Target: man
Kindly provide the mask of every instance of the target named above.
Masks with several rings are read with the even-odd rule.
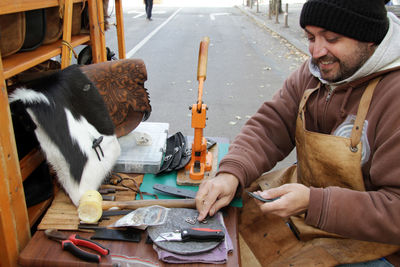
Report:
[[[150,21],[153,19],[151,18],[152,16],[153,0],[144,0],[145,4],[146,18],[146,19]]]
[[[287,218],[303,233],[308,234],[306,229],[311,228],[314,233],[321,231],[323,236],[334,235],[354,240],[361,240],[396,245],[378,255],[386,256],[396,251],[400,242],[400,83],[400,21],[395,15],[386,12],[384,0],[309,0],[304,4],[299,21],[308,38],[311,58],[289,77],[271,101],[264,103],[257,112],[246,124],[230,146],[228,154],[222,159],[216,178],[202,182],[196,197],[196,205],[199,212],[198,220],[202,220],[208,215],[213,215],[264,173],[272,169],[278,161],[282,160],[296,147],[298,162],[286,180],[281,177],[263,184],[271,189],[255,192],[264,198],[271,199],[279,197],[276,201],[264,203],[257,201],[260,216],[267,214]],[[360,256],[356,259],[338,259],[339,263],[348,261],[352,262],[365,259]],[[263,243],[259,246],[264,251],[268,249],[268,243]],[[377,258],[370,256],[368,260]]]

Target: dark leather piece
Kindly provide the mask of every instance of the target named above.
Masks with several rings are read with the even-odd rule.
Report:
[[[183,155],[183,147],[185,147],[186,146],[185,139],[181,132],[177,132],[175,135],[174,152],[173,159],[170,165],[167,170],[167,171],[171,171],[176,169],[177,166],[179,166]]]
[[[103,98],[116,129],[116,134],[118,138],[129,133],[137,127],[140,122],[146,120],[150,115],[152,109],[150,103],[149,94],[143,83],[147,80],[147,72],[144,62],[140,59],[125,59],[123,60],[109,61],[100,63],[82,66],[81,69],[96,86],[99,90],[100,94]]]
[[[184,138],[184,143],[182,146],[182,154],[181,159],[179,163],[175,168],[175,170],[178,170],[183,168],[190,162],[191,156],[191,149],[188,145],[187,139],[186,137],[182,137]]]
[[[196,195],[196,191],[189,190],[161,184],[154,184],[152,188],[162,193],[172,195],[181,197],[190,198],[194,199]]]
[[[166,152],[164,157],[164,161],[158,174],[165,173],[178,170],[186,166],[189,162],[191,158],[191,149],[187,145],[187,139],[180,131],[171,136],[167,140],[167,145]]]
[[[178,170],[183,168],[190,162],[191,156],[191,145],[187,143],[187,139],[180,131],[171,136],[167,140],[167,147],[164,159],[165,159],[158,174],[160,174]],[[208,138],[206,138],[207,142],[207,148],[208,150],[213,147],[216,143],[216,141]]]
[[[90,239],[96,240],[112,240],[123,241],[136,242],[140,242],[141,238],[141,231],[133,228],[129,228],[124,230],[116,229],[109,229],[105,228],[103,229],[98,229],[93,236],[90,237]]]
[[[166,147],[166,151],[164,156],[162,165],[158,173],[159,174],[163,173],[163,172],[167,171],[173,160],[175,152],[175,146],[177,137],[176,134],[173,135],[167,138]]]
[[[35,49],[41,45],[45,37],[46,29],[46,16],[45,9],[38,9],[36,10],[30,10],[25,12],[25,16],[26,30],[25,39],[22,47],[19,51],[30,51]]]

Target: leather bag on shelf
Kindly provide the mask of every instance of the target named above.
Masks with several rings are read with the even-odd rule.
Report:
[[[25,25],[25,12],[19,12],[15,13],[0,15],[0,49],[2,57],[6,57],[15,53],[19,51],[24,43],[26,30]]]
[[[46,29],[46,16],[45,9],[38,9],[25,12],[25,25],[26,30],[25,39],[22,47],[19,51],[30,51],[35,49],[41,45],[45,37]]]
[[[45,12],[46,26],[46,31],[44,41],[43,39],[43,44],[50,44],[60,39],[63,33],[63,17],[62,10],[58,7],[49,7],[51,8],[46,8]],[[82,23],[82,18],[81,20],[83,9],[83,3],[75,3],[73,6],[72,22],[71,29],[71,35],[78,35],[81,33]]]
[[[45,9],[46,27],[45,36],[43,42],[43,44],[49,44],[59,40],[62,35],[63,29],[62,19],[60,15],[60,11],[59,7],[51,7]]]
[[[82,25],[82,14],[84,10],[84,7],[82,3],[75,3],[73,6],[72,22],[71,35],[78,35],[81,33]]]

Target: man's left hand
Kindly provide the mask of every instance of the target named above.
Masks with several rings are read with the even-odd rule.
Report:
[[[256,200],[260,207],[263,213],[268,213],[276,215],[283,218],[286,218],[290,216],[300,214],[306,212],[309,206],[310,190],[309,188],[301,184],[295,183],[285,184],[279,187],[263,191],[255,192],[262,197],[267,199],[271,199],[279,197],[277,200],[270,202],[265,203],[258,200]]]

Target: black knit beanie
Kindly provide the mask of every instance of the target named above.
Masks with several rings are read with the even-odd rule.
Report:
[[[385,4],[386,0],[308,0],[303,6],[300,18],[300,24],[303,29],[308,25],[316,26],[363,42],[373,42],[379,44],[386,34],[389,26]]]

